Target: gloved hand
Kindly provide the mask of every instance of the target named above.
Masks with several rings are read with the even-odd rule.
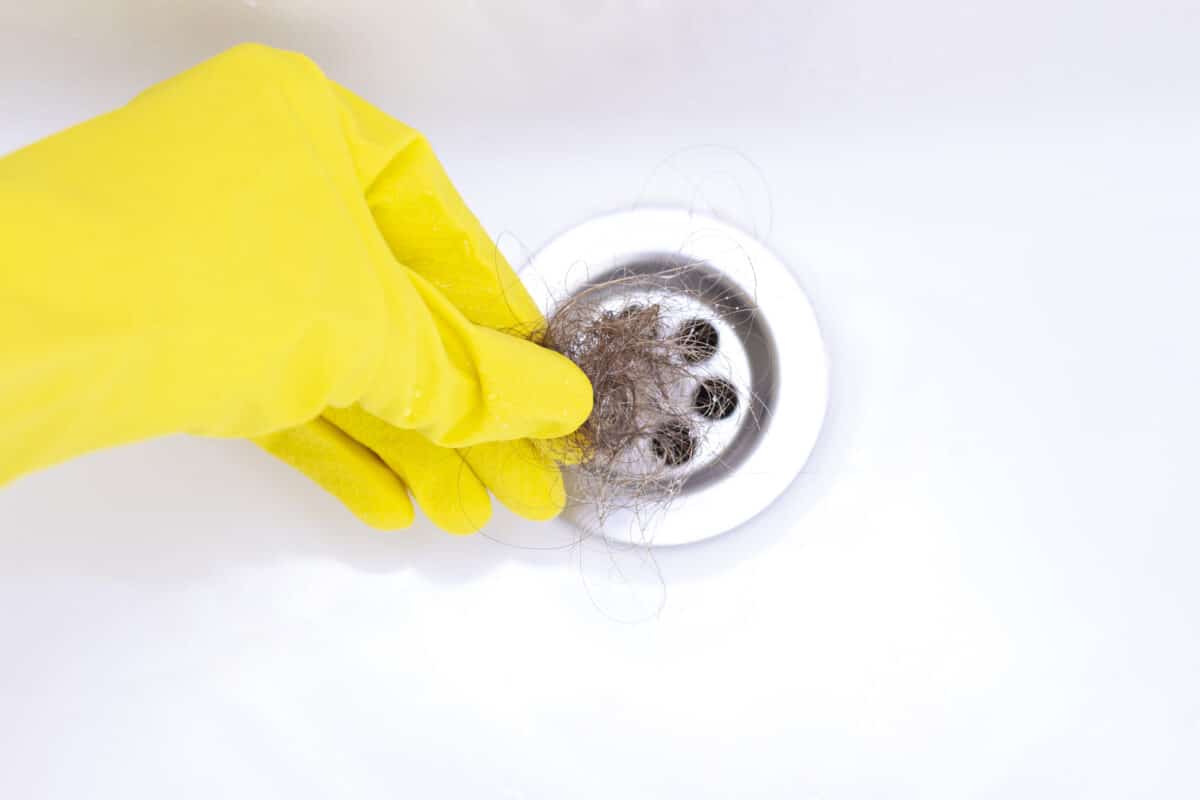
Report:
[[[0,159],[0,481],[93,449],[174,432],[252,437],[332,490],[365,520],[381,527],[402,527],[413,518],[402,478],[439,523],[457,531],[477,527],[487,516],[486,482],[520,512],[549,517],[562,506],[557,474],[524,437],[551,438],[571,432],[590,413],[591,391],[585,377],[566,359],[494,328],[537,325],[538,314],[417,135],[331,83],[306,58],[258,46],[241,46],[153,88],[128,106]],[[472,448],[464,458],[447,448]]]
[[[322,418],[257,440],[261,445],[327,489],[370,525],[382,528],[406,527],[414,518],[406,487],[437,526],[459,534],[478,530],[491,516],[490,490],[509,510],[536,521],[556,516],[566,503],[560,470],[545,448],[530,440],[488,442],[459,449],[438,446],[420,434],[390,425],[360,408],[328,409]],[[384,149],[379,158],[389,163],[365,195],[375,221],[399,262],[430,280],[473,323],[523,336],[537,329],[544,321],[539,310],[507,262],[459,197],[426,141],[418,133],[343,90],[341,100],[351,110],[362,136]],[[553,447],[557,459],[567,455],[564,447]]]

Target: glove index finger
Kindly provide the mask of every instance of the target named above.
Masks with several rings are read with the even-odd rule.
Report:
[[[364,185],[365,198],[379,230],[398,261],[433,284],[474,323],[500,330],[529,333],[542,324],[542,314],[501,252],[463,200],[423,135],[394,119],[342,87],[334,85],[336,94],[347,113],[348,139]]]
[[[388,166],[368,197],[368,206],[398,261],[433,284],[472,322],[495,329],[529,334],[543,323],[542,314],[508,262],[450,182],[427,142],[421,139],[414,142]]]

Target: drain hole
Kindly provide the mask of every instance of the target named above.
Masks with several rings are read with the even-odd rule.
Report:
[[[677,467],[687,462],[693,457],[696,447],[696,442],[689,428],[682,423],[674,422],[663,426],[654,433],[650,444],[656,457],[668,466]]]
[[[683,356],[689,363],[696,363],[704,361],[712,357],[716,352],[719,342],[719,335],[717,330],[710,322],[700,319],[692,319],[683,323],[676,335],[680,343]]]
[[[722,420],[731,416],[736,410],[738,403],[737,391],[731,383],[722,379],[709,379],[702,382],[697,389],[693,398],[693,408],[700,414],[709,419]]]

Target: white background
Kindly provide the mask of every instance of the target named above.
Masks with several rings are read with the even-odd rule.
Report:
[[[117,105],[139,89],[244,39],[300,49],[382,108],[426,131],[483,223],[516,255],[586,217],[649,198],[712,204],[760,232],[793,267],[820,313],[834,367],[831,418],[805,474],[769,512],[723,539],[645,557],[570,546],[566,527],[528,525],[501,513],[486,537],[450,538],[421,523],[408,533],[373,534],[299,477],[243,442],[165,440],[103,453],[18,481],[0,494],[0,795],[15,798],[143,797],[796,798],[1196,797],[1200,795],[1199,372],[1197,365],[1200,12],[1194,2],[879,0],[761,3],[328,0],[6,1],[0,13],[0,152]]]

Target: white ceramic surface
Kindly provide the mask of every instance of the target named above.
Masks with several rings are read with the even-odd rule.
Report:
[[[333,501],[246,443],[168,439],[91,456],[0,489],[0,796],[16,798],[140,797],[757,798],[1188,798],[1200,795],[1200,587],[1198,315],[1200,24],[1194,2],[873,0],[759,3],[322,0],[51,0],[30,4],[0,6],[0,149],[6,150],[118,104],[138,89],[243,39],[306,50],[336,78],[428,133],[463,193],[515,259],[582,219],[642,202],[690,203],[752,227],[798,274],[819,315],[833,365],[830,416],[807,470],[776,505],[732,535],[654,555],[572,546],[566,525],[531,526],[501,512],[486,537],[449,538],[427,526],[385,536],[361,528]]]

